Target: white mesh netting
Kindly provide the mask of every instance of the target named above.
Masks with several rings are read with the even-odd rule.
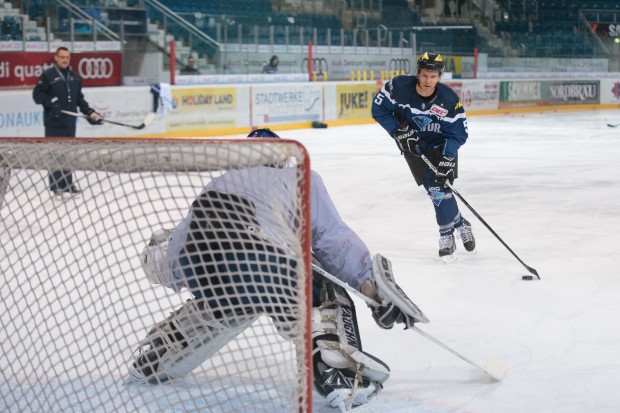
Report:
[[[306,261],[308,254],[308,155],[298,143],[282,140],[150,140],[0,139],[0,233],[2,249],[0,260],[0,411],[7,412],[186,412],[308,412],[311,387],[308,370]],[[198,302],[217,323],[186,327],[180,336],[173,328],[167,339],[168,363],[187,361],[188,346],[195,355],[211,345],[221,346],[214,354],[201,361],[186,375],[161,383],[161,379],[126,382],[140,353],[154,346],[142,343],[150,329],[190,300]],[[150,282],[141,267],[140,255],[155,230],[178,227],[192,207],[195,220],[179,238],[189,240],[166,265],[175,266],[181,292]],[[79,196],[52,196],[47,175],[54,170],[72,170],[75,183],[83,190]],[[254,321],[246,328],[238,328],[239,335],[217,345],[218,333],[249,319]],[[241,196],[195,203],[207,183],[216,191],[203,196],[226,193]],[[162,356],[138,371],[145,375],[165,364]],[[243,199],[241,213],[234,205]]]

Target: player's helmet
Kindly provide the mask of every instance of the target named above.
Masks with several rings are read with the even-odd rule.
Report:
[[[280,138],[276,133],[272,131],[268,128],[259,128],[261,129],[256,129],[251,132],[248,136],[248,138]]]
[[[444,72],[445,65],[443,61],[443,57],[441,55],[434,53],[425,52],[417,61],[417,67],[418,73],[422,69],[430,70],[439,72],[440,74]]]

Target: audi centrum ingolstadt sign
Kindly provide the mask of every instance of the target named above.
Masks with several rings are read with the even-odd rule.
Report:
[[[87,53],[71,53],[71,67],[83,80],[83,86],[87,87],[98,86],[120,86],[122,79],[122,57],[120,52],[89,52]],[[53,53],[29,52],[8,52],[0,54],[0,87],[23,86],[34,86],[43,71],[53,66]]]
[[[395,71],[400,72],[398,73],[412,74],[411,68],[412,69],[410,60],[405,58],[392,58],[389,62],[389,68],[390,72]]]

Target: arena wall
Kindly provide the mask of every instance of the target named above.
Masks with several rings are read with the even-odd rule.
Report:
[[[145,129],[139,130],[108,124],[93,126],[82,120],[78,121],[77,135],[82,137],[141,136],[166,136],[171,137],[216,136],[242,134],[255,127],[270,127],[277,130],[308,128],[315,120],[331,126],[374,123],[370,113],[372,100],[383,82],[371,81],[254,83],[190,85],[157,85],[85,88],[83,93],[90,105],[107,118],[124,123],[139,125],[150,111],[157,110],[157,119]],[[488,79],[467,80],[451,79],[444,81],[459,94],[469,116],[523,112],[620,108],[620,73],[617,78],[594,79],[589,77],[528,79],[518,78],[508,80]],[[42,107],[34,104],[31,90],[0,91],[0,137],[43,137]]]

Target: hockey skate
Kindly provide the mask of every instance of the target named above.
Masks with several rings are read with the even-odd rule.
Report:
[[[458,258],[455,253],[456,249],[456,245],[455,240],[453,233],[448,235],[444,235],[440,236],[439,243],[439,257],[446,263],[454,261]]]
[[[376,395],[382,387],[380,383],[370,380],[359,373],[354,373],[348,370],[337,369],[333,368],[325,368],[318,380],[322,382],[322,388],[320,392],[325,395],[326,400],[332,407],[337,408],[342,412],[348,412],[373,400]]]
[[[51,190],[54,199],[61,200],[75,198],[79,197],[81,194],[81,190],[74,186],[70,186],[70,187],[54,189]]]
[[[129,377],[124,384],[142,383],[158,384],[186,376],[252,323],[259,316],[232,316],[224,320],[216,320],[210,311],[205,308],[204,303],[189,299],[180,309],[172,313],[169,317],[155,325],[149,332],[146,338],[139,343],[139,347],[129,368]]]
[[[475,246],[476,248],[475,240],[470,222],[463,218],[463,222],[461,226],[457,228],[460,237],[466,251],[471,252],[475,252]]]

